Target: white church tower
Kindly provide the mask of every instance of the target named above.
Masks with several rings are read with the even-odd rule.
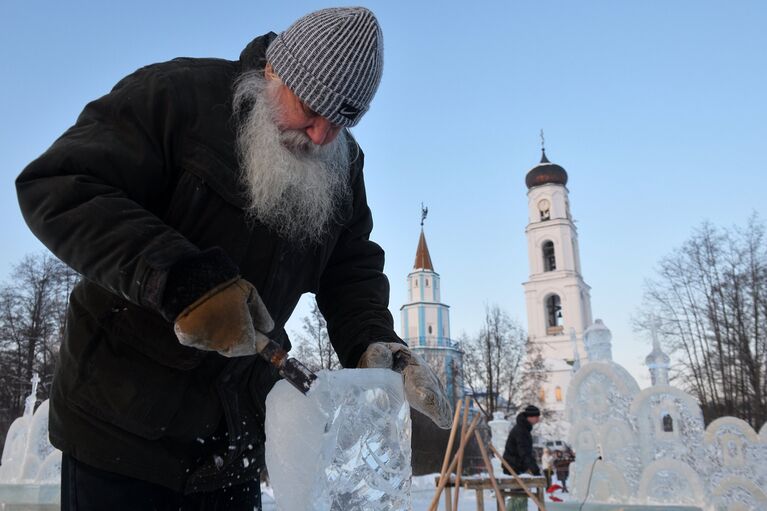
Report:
[[[408,300],[401,308],[401,335],[412,351],[424,358],[440,377],[450,400],[454,403],[463,397],[463,388],[461,374],[463,354],[458,343],[453,341],[450,336],[449,306],[441,302],[440,274],[435,273],[422,226],[428,210],[422,209],[421,230],[413,270],[407,277],[408,289]]]
[[[548,378],[540,390],[540,400],[546,409],[557,412],[564,412],[566,392],[570,381],[576,350],[581,357],[585,355],[583,340],[584,331],[593,323],[590,299],[590,287],[584,282],[581,271],[577,232],[570,210],[567,187],[568,175],[562,167],[549,161],[543,147],[541,162],[526,174],[529,222],[526,228],[530,269],[529,280],[523,284],[525,290],[529,339],[540,348],[548,370]]]

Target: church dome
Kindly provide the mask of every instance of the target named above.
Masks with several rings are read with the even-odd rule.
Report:
[[[611,332],[606,326],[601,319],[596,319],[594,323],[585,330],[584,335],[584,346],[586,350],[589,361],[605,360],[612,361],[612,353],[611,348],[612,336]]]
[[[538,186],[551,183],[554,184],[566,185],[568,180],[568,176],[564,168],[559,165],[549,162],[543,149],[541,160],[539,164],[533,168],[527,173],[525,181],[528,189]]]

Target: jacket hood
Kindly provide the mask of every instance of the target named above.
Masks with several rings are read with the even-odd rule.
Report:
[[[277,35],[272,31],[267,34],[257,37],[246,46],[241,53],[239,58],[242,72],[258,69],[264,69],[266,64],[266,51],[268,47]]]

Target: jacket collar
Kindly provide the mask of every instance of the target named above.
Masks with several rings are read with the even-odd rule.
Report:
[[[517,425],[519,425],[524,427],[529,431],[533,430],[532,429],[532,424],[528,421],[526,415],[525,417],[524,413],[521,413],[517,415],[516,421]]]
[[[277,36],[273,31],[258,37],[257,37],[246,46],[241,53],[239,57],[241,72],[245,72],[258,69],[264,69],[266,64],[266,52],[268,47]]]

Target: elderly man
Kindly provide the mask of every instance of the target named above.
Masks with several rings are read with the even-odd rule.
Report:
[[[265,396],[279,376],[254,350],[265,335],[290,349],[283,327],[303,292],[315,293],[337,355],[345,367],[392,367],[392,358],[410,361],[403,371],[409,402],[443,427],[450,426],[450,409],[436,375],[415,356],[392,357],[408,350],[392,329],[383,251],[368,238],[373,225],[363,182],[363,153],[346,129],[357,124],[370,105],[382,75],[382,36],[376,17],[365,8],[334,8],[307,14],[278,36],[271,32],[252,41],[235,61],[181,58],[143,68],[119,82],[109,94],[87,105],[74,126],[22,172],[17,181],[19,201],[29,228],[60,258],[84,276],[71,297],[65,337],[51,395],[50,439],[63,452],[62,501],[63,510],[260,509],[259,470],[263,465]]]

